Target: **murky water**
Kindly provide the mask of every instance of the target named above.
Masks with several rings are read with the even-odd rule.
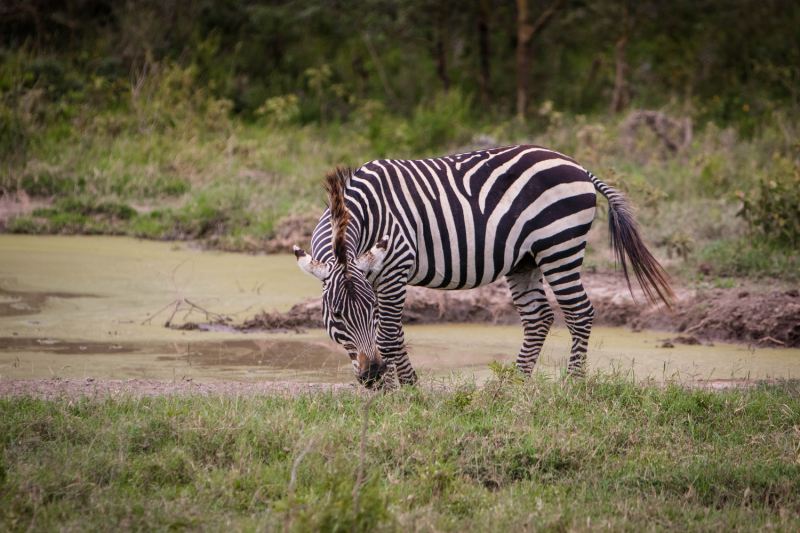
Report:
[[[352,367],[343,349],[332,342],[322,330],[312,330],[305,334],[239,334],[220,332],[177,331],[161,327],[178,294],[208,310],[243,320],[261,309],[285,311],[301,299],[319,294],[320,282],[298,271],[293,256],[253,256],[196,251],[182,244],[103,237],[37,237],[0,235],[0,374],[1,378],[124,379],[134,378],[214,380],[245,380],[352,381]],[[800,350],[750,349],[744,346],[727,345],[659,347],[670,334],[632,331],[619,328],[594,328],[590,345],[589,366],[607,371],[616,368],[633,371],[637,377],[669,378],[677,372],[683,378],[791,377],[800,375]],[[412,361],[418,370],[441,377],[457,371],[483,379],[490,373],[486,365],[492,360],[513,361],[522,341],[522,328],[468,324],[407,327]],[[542,353],[542,372],[554,372],[565,365],[569,350],[569,333],[558,328],[549,336]],[[181,311],[175,321],[204,320],[202,313]],[[165,305],[167,309],[148,323],[143,323]]]

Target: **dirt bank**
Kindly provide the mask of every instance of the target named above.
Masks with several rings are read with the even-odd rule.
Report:
[[[678,301],[671,314],[666,308],[648,305],[638,287],[634,287],[634,301],[621,274],[613,272],[584,273],[584,284],[595,307],[595,324],[601,326],[622,327],[679,333],[708,341],[725,341],[775,347],[800,347],[800,294],[796,289],[758,293],[732,289],[691,290],[677,287]],[[520,324],[519,316],[513,304],[505,280],[470,291],[438,291],[410,286],[403,318],[405,324],[472,323],[486,323],[500,325]],[[235,327],[241,331],[284,330],[321,327],[321,297],[315,297],[299,303],[286,313],[263,312]],[[548,297],[556,315],[555,326],[564,326],[564,320],[551,291],[547,287]]]

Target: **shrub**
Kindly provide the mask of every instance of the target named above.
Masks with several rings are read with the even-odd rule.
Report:
[[[770,241],[795,248],[800,244],[800,164],[776,153],[773,157],[773,163],[770,172],[758,180],[758,185],[748,193],[741,191],[735,192],[742,202],[742,207],[739,214],[748,221],[752,232],[758,232]]]

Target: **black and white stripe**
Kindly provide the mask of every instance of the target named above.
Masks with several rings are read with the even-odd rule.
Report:
[[[400,382],[412,382],[416,378],[405,349],[401,319],[407,284],[445,290],[468,289],[485,285],[505,275],[524,324],[525,339],[517,361],[520,370],[531,372],[554,317],[542,287],[545,279],[552,288],[572,336],[569,372],[582,373],[594,311],[581,282],[580,271],[584,256],[587,235],[595,214],[597,189],[609,199],[611,209],[623,214],[615,219],[627,233],[619,244],[629,255],[638,277],[642,266],[630,254],[629,247],[642,245],[624,198],[565,155],[537,146],[511,146],[433,159],[415,160],[374,160],[363,165],[351,175],[344,190],[350,218],[346,233],[349,258],[361,256],[385,235],[389,237],[387,254],[379,270],[366,273],[377,298],[377,346],[384,361],[395,365]],[[312,256],[322,262],[334,263],[330,211],[325,211],[312,237]]]

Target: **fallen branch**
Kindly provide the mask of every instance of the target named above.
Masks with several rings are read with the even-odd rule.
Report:
[[[182,262],[173,269],[171,276],[173,287],[177,294],[177,298],[163,307],[141,323],[143,325],[148,324],[154,318],[161,313],[172,306],[173,308],[172,312],[165,323],[163,327],[170,327],[172,321],[183,304],[189,305],[186,317],[193,311],[196,310],[204,313],[207,320],[219,323],[229,322],[230,319],[209,311],[185,298],[181,290],[178,286],[175,280],[175,274],[178,268],[186,262]]]
[[[770,336],[766,336],[759,339],[756,342],[769,341],[782,345],[785,345],[786,343],[782,341],[776,339]]]
[[[681,121],[674,121],[670,119],[662,112],[638,110],[630,113],[622,125],[622,134],[625,144],[626,150],[630,152],[633,148],[635,134],[641,124],[647,125],[673,154],[688,147],[691,143],[692,137],[692,128],[691,119],[687,117]],[[672,137],[683,137],[679,140]]]
[[[721,322],[717,320],[714,320],[710,317],[705,319],[698,324],[694,326],[683,331],[682,334],[686,335],[692,332],[708,326],[715,325],[721,325]]]

